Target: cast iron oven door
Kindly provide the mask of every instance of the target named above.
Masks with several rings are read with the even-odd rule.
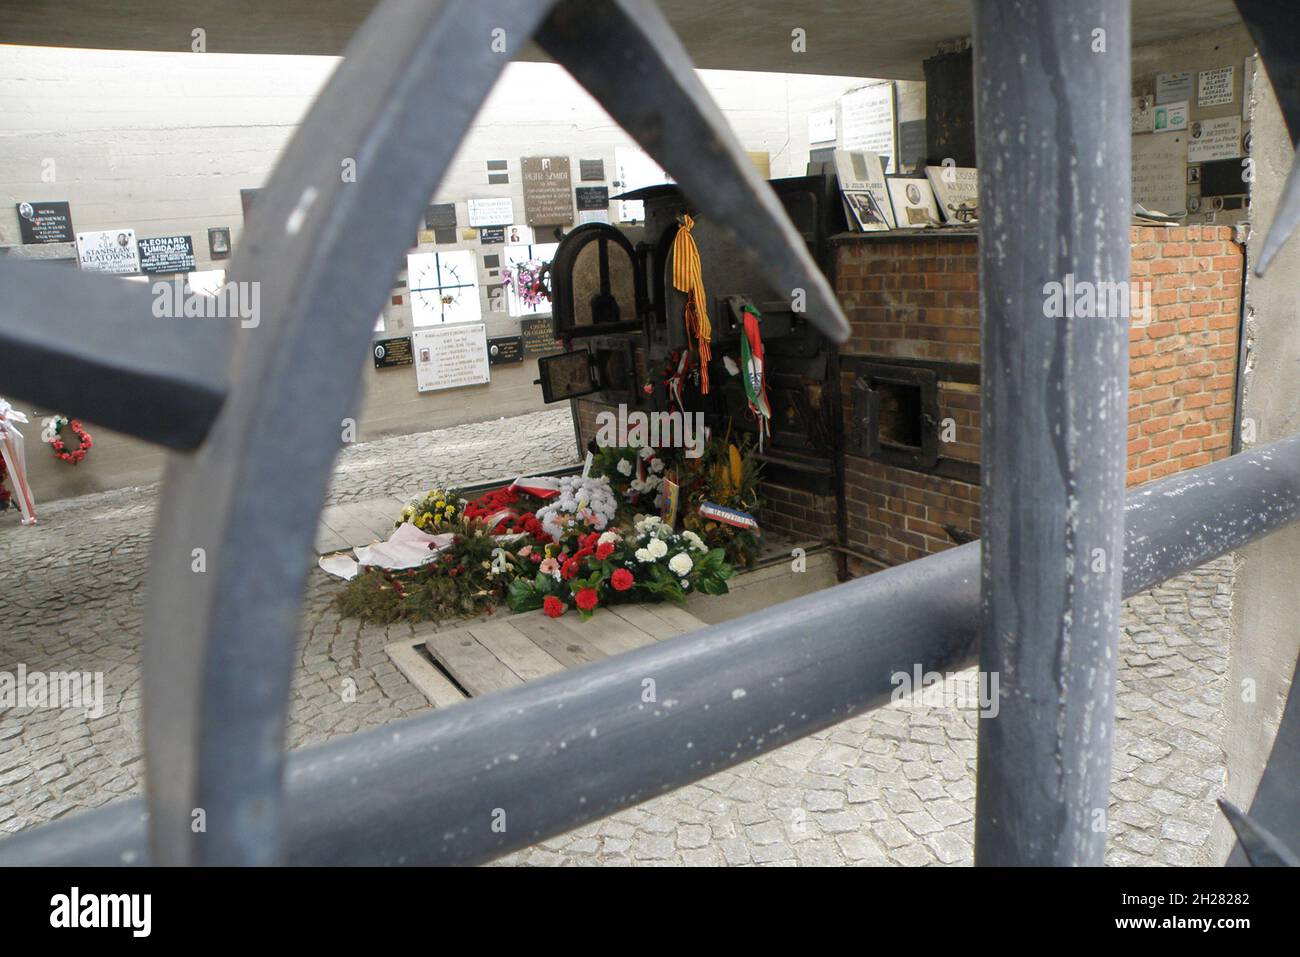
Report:
[[[862,365],[853,390],[853,444],[857,454],[886,464],[915,469],[932,469],[938,461],[938,378],[934,371],[901,366],[868,363]]]
[[[613,333],[642,331],[644,311],[642,297],[643,281],[641,265],[630,241],[619,229],[606,224],[592,223],[581,225],[565,236],[557,248],[551,267],[553,328],[556,338],[567,342],[575,338]]]

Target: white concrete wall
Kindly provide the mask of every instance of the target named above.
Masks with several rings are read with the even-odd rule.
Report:
[[[0,245],[20,243],[15,203],[33,200],[69,200],[76,230],[134,227],[138,236],[192,235],[199,269],[223,266],[209,257],[207,229],[227,225],[237,245],[243,221],[239,189],[262,187],[282,149],[339,60],[329,57],[127,52],[0,46]],[[518,221],[524,222],[519,157],[542,154],[569,154],[578,186],[578,159],[604,159],[608,185],[613,176],[615,148],[635,145],[562,69],[551,64],[517,63],[509,67],[483,107],[432,202],[457,202],[461,227],[466,226],[468,197],[513,196]],[[747,150],[768,153],[772,176],[802,175],[808,157],[807,114],[831,107],[841,93],[867,81],[861,79],[703,70],[700,74]],[[375,372],[366,356],[357,358],[365,367],[365,403],[360,422],[361,439],[522,412],[542,406],[533,365],[494,368],[492,387],[419,395],[411,367]],[[33,436],[32,479],[39,500],[153,480],[158,476],[163,456],[151,447],[90,424],[97,443],[87,460],[75,468],[55,461]],[[494,280],[480,267],[480,287],[490,336],[517,332],[517,321],[488,309],[486,286]],[[386,307],[386,336],[410,332],[409,304]],[[488,159],[507,159],[510,184],[487,186]],[[473,241],[435,248],[501,252]]]

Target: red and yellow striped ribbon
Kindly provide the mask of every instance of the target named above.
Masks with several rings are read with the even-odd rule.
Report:
[[[692,234],[694,219],[683,213],[682,224],[675,236],[673,244],[673,286],[687,295],[684,319],[689,343],[693,338],[697,344],[700,359],[701,381],[701,390],[704,395],[709,393],[708,365],[711,358],[711,325],[707,310],[707,300],[702,274],[702,266],[698,248]]]

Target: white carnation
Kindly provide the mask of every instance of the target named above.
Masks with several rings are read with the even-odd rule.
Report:
[[[687,553],[683,552],[674,556],[668,563],[669,569],[675,574],[679,576],[686,576],[691,570],[693,566],[693,561]]]
[[[632,475],[633,468],[631,460],[627,459],[620,459],[617,465],[617,469],[619,473],[626,477]]]
[[[642,459],[648,460],[654,457],[654,449],[648,445],[640,449],[638,453]]]
[[[668,551],[668,545],[662,540],[656,537],[646,545],[646,550],[652,558],[657,559],[664,557]]]
[[[646,548],[638,548],[634,554],[638,562],[645,563],[651,562],[654,558]]]
[[[655,459],[651,464],[651,468],[654,473],[661,473],[664,469],[663,461],[659,459]]]
[[[692,549],[702,552],[707,551],[707,546],[701,538],[693,531],[687,530],[682,533],[684,538]]]
[[[618,532],[610,530],[602,533],[597,540],[599,544],[615,544],[619,542],[620,536]]]

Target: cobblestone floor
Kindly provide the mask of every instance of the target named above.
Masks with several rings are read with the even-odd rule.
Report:
[[[845,723],[683,789],[502,860],[521,864],[967,864],[971,860],[976,719],[972,710],[924,709],[900,703]],[[138,676],[142,589],[157,487],[108,492],[44,505],[37,528],[21,528],[14,513],[0,513],[0,671],[103,671],[105,712],[15,709],[0,713],[0,836],[135,792],[141,784]],[[1201,864],[1223,772],[1221,701],[1230,624],[1231,563],[1223,559],[1126,602],[1108,858],[1112,864]],[[382,647],[406,634],[408,626],[366,627],[339,618],[330,605],[338,585],[313,572],[304,606],[299,672],[292,702],[290,741],[296,747],[385,723],[429,706],[389,661]],[[564,463],[572,458],[572,426],[567,410],[552,411],[355,446],[342,452],[328,502],[415,493],[426,486],[460,484]],[[340,693],[347,679],[356,682],[356,701],[345,704]]]

